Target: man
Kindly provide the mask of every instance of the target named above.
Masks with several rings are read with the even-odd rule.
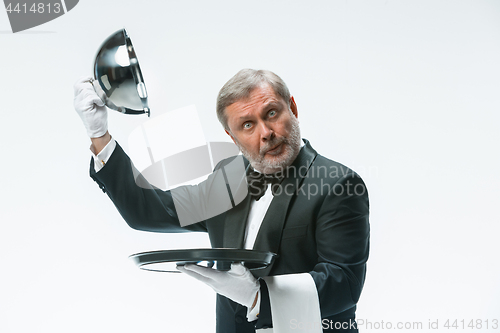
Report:
[[[240,149],[252,174],[256,179],[265,175],[268,180],[260,183],[263,190],[255,191],[251,182],[248,196],[234,208],[199,223],[181,227],[171,191],[162,191],[152,187],[141,188],[135,184],[130,160],[120,147],[107,132],[106,109],[89,84],[82,80],[75,84],[75,108],[82,118],[92,142],[91,176],[109,196],[127,223],[133,228],[159,232],[208,231],[212,247],[255,249],[279,254],[273,264],[253,275],[242,264],[233,264],[227,273],[190,264],[178,269],[211,286],[217,293],[217,333],[242,333],[274,327],[275,332],[299,331],[308,332],[328,331],[357,332],[354,319],[356,306],[364,281],[369,244],[368,195],[364,184],[359,176],[348,168],[316,153],[307,140],[301,141],[297,106],[284,82],[272,72],[246,69],[239,72],[224,85],[219,94],[217,102],[217,114],[226,132]],[[222,161],[215,170],[223,169],[228,161]]]

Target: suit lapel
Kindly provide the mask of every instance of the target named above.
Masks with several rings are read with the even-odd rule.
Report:
[[[242,186],[248,186],[245,175],[238,184],[235,193],[238,193],[243,190],[247,193],[246,197],[234,207],[226,212],[224,220],[224,235],[222,241],[222,248],[228,248],[239,249],[243,248],[243,242],[245,235],[245,227],[250,209],[251,198],[247,189],[241,189]],[[245,174],[247,173],[250,166],[250,164],[244,156],[243,161],[245,168]],[[233,188],[228,184],[226,179],[226,185],[229,188]]]
[[[315,150],[310,146],[309,142],[305,139],[305,145],[292,165],[286,178],[281,182],[281,191],[274,197],[268,210],[265,216],[257,236],[253,249],[260,251],[267,251],[278,254],[282,234],[289,206],[292,199],[295,195],[317,154]],[[261,270],[255,270],[254,273],[259,277],[268,275],[272,268],[273,263],[266,268]]]
[[[245,188],[247,196],[243,200],[233,208],[226,212],[224,227],[223,248],[243,248],[245,228],[247,221],[251,203],[251,197]],[[250,165],[247,159],[243,158],[245,169],[245,174],[249,172]],[[242,181],[239,182],[238,186],[247,186],[246,177],[243,177]]]
[[[250,208],[251,199],[250,195],[248,195],[242,202],[226,213],[224,232],[223,247],[226,248],[243,248],[243,244],[246,221],[247,221],[248,215]]]

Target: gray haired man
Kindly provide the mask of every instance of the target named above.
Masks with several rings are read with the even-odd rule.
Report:
[[[82,119],[92,140],[91,176],[109,196],[125,220],[132,228],[157,232],[176,232],[195,231],[208,232],[213,248],[242,248],[274,252],[279,257],[266,269],[251,272],[243,265],[235,262],[227,272],[189,264],[178,269],[207,284],[217,292],[217,333],[240,333],[260,331],[291,332],[357,332],[355,310],[364,282],[369,249],[368,194],[364,183],[354,171],[317,153],[307,140],[301,140],[297,106],[286,85],[280,77],[270,71],[246,69],[239,72],[222,87],[217,100],[217,115],[226,132],[240,149],[251,172],[275,179],[275,184],[265,182],[263,191],[255,196],[252,191],[232,209],[195,224],[181,226],[171,191],[162,191],[152,186],[138,187],[134,180],[132,166],[128,157],[107,131],[106,109],[91,90],[91,86],[81,80],[75,84],[75,107]],[[215,171],[226,166],[227,161],[221,161]]]

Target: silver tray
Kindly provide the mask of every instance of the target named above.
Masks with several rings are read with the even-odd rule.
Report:
[[[200,249],[184,249],[153,251],[134,254],[128,257],[140,268],[144,270],[163,272],[179,272],[175,267],[176,265],[195,264],[210,267],[216,266],[217,270],[230,270],[230,263],[239,262],[244,264],[248,269],[253,270],[262,269],[271,264],[273,260],[277,255],[273,253],[252,250],[221,248],[204,248]]]

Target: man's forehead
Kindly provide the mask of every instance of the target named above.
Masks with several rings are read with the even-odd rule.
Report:
[[[250,106],[256,104],[265,104],[263,105],[272,104],[277,104],[284,99],[275,92],[273,88],[268,84],[263,84],[256,87],[250,91],[249,95],[236,101],[228,106],[228,108],[232,106],[238,108],[238,109]]]

